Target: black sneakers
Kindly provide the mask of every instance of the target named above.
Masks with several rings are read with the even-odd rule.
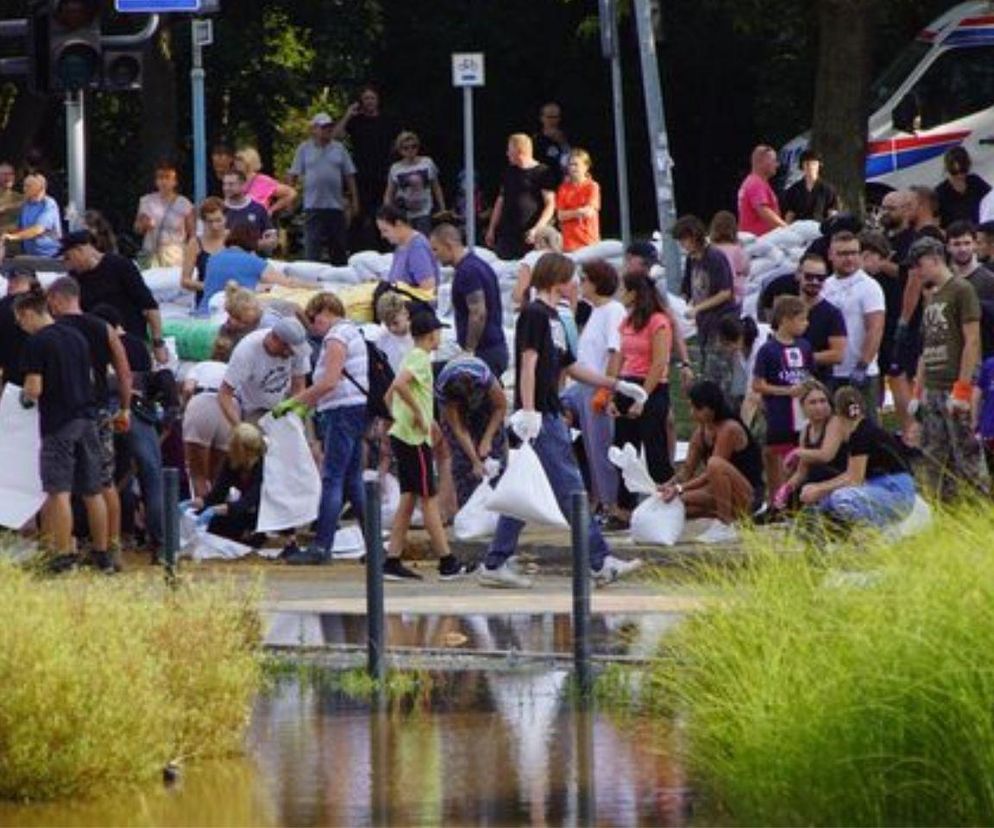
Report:
[[[419,581],[424,579],[416,572],[404,566],[404,565],[399,557],[387,557],[384,562],[383,567],[383,578],[387,581]]]
[[[438,569],[440,580],[454,580],[473,572],[477,567],[475,563],[470,564],[466,564],[461,561],[453,554],[449,554],[439,560]]]

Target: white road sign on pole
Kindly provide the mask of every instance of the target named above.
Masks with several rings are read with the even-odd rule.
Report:
[[[452,53],[453,86],[463,88],[464,153],[465,157],[464,165],[465,227],[467,245],[471,248],[476,245],[476,216],[474,150],[473,87],[483,87],[485,82],[484,63],[484,53]]]
[[[452,62],[453,85],[457,87],[481,87],[485,85],[484,53],[452,53]]]

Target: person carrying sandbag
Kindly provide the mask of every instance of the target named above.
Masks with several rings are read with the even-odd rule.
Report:
[[[562,289],[572,280],[575,264],[571,259],[559,253],[547,253],[536,265],[532,275],[532,284],[537,298],[525,305],[520,313],[515,332],[515,412],[510,419],[511,427],[521,440],[531,443],[563,514],[569,514],[571,493],[583,490],[583,482],[574,458],[568,429],[561,415],[562,408],[559,396],[560,375],[564,371],[577,381],[599,387],[609,388],[644,403],[646,396],[640,386],[608,377],[576,362],[566,343],[565,330],[556,308]],[[528,588],[532,581],[517,571],[512,559],[524,521],[502,513],[494,537],[478,576],[481,585],[510,588]],[[599,583],[609,583],[636,570],[642,563],[638,560],[625,561],[611,555],[597,523],[591,518],[589,526],[591,576]]]

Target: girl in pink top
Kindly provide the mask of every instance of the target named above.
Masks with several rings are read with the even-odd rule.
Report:
[[[295,189],[261,172],[261,159],[256,149],[252,147],[244,147],[235,154],[234,167],[246,175],[245,193],[249,198],[265,207],[270,214],[277,213],[292,206],[298,193]]]
[[[637,449],[644,448],[648,472],[659,484],[669,480],[673,473],[670,459],[667,432],[667,421],[669,409],[668,370],[672,346],[672,329],[662,301],[653,281],[647,275],[628,273],[623,278],[622,301],[628,313],[620,327],[621,349],[612,356],[607,374],[640,384],[649,396],[644,404],[631,404],[616,394],[608,411],[615,417],[614,445],[621,447],[631,442]],[[620,480],[617,510],[609,522],[613,529],[626,526],[636,499]]]
[[[719,211],[713,216],[709,231],[709,237],[711,244],[721,251],[726,257],[733,275],[733,291],[736,304],[741,308],[749,276],[750,259],[738,239],[738,225],[735,215],[728,211]]]

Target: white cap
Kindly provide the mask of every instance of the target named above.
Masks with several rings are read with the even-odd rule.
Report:
[[[314,126],[326,126],[332,124],[333,122],[332,118],[326,112],[320,112],[312,117],[311,124]]]

